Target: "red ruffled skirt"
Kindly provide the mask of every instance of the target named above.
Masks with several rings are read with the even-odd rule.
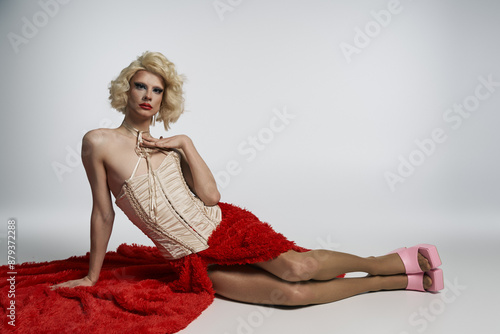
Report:
[[[261,221],[251,212],[231,204],[221,202],[219,203],[222,213],[222,221],[210,237],[208,241],[209,248],[201,252],[197,253],[206,263],[214,263],[226,265],[255,263],[270,260],[285,252],[293,249],[300,252],[309,250],[298,246],[293,241],[289,241],[286,237],[276,231],[267,223]]]
[[[215,293],[207,273],[207,264],[235,265],[268,261],[289,250],[308,251],[273,230],[269,224],[261,221],[249,211],[227,203],[219,202],[223,220],[209,238],[209,249],[172,261],[165,260],[156,247],[121,244],[116,251],[107,252],[98,282],[91,287],[62,288],[50,291],[51,285],[85,276],[88,272],[89,254],[48,262],[19,264],[13,270],[5,266],[0,267],[0,313],[5,328],[20,333],[174,333],[184,328],[212,303]],[[13,287],[16,293],[14,299],[8,296]],[[14,276],[15,286],[8,279]],[[15,327],[8,324],[15,319]],[[10,306],[15,300],[15,310]],[[6,274],[14,270],[16,275]]]

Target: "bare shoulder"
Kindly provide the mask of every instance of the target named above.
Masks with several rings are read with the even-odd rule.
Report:
[[[98,144],[102,142],[104,140],[112,140],[115,136],[116,138],[116,129],[106,128],[99,128],[97,129],[89,130],[84,136],[83,138],[89,141],[94,144]]]
[[[88,131],[83,137],[82,142],[82,158],[89,157],[93,156],[94,157],[103,155],[105,149],[109,144],[113,136],[112,129],[99,128]]]

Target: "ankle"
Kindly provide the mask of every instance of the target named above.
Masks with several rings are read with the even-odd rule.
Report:
[[[408,279],[407,275],[403,274],[396,274],[398,275],[382,276],[383,279],[381,285],[382,285],[382,289],[380,290],[396,290],[405,289],[408,285]]]
[[[393,266],[391,262],[392,259],[386,255],[382,255],[384,256],[373,257],[375,256],[368,257],[366,258],[368,265],[369,271],[370,269],[369,273],[375,276],[378,275],[393,275],[398,273],[400,272],[395,272]]]
[[[376,275],[387,275],[385,276],[401,274],[405,273],[405,268],[403,262],[398,254],[389,254],[381,256],[374,257],[372,263],[372,270],[371,274]]]

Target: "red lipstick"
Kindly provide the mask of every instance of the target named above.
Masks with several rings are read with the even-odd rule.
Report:
[[[149,110],[153,109],[152,108],[152,106],[148,103],[143,103],[139,105],[142,109]]]

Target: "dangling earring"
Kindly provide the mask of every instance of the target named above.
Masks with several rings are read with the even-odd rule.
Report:
[[[156,117],[158,113],[156,113],[152,116],[151,121],[151,125],[154,126],[156,122]]]

